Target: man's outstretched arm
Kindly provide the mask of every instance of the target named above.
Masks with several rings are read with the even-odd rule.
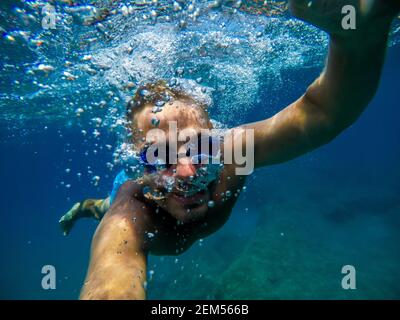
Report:
[[[326,67],[322,74],[307,90],[301,98],[271,118],[266,120],[246,125],[245,128],[253,128],[255,132],[255,162],[257,167],[288,161],[329,142],[350,125],[356,121],[373,97],[378,87],[385,56],[391,23],[400,10],[400,0],[373,1],[371,6],[365,7],[367,1],[353,0],[316,0],[309,6],[310,1],[298,0],[290,0],[291,11],[295,16],[312,24],[328,32],[330,36],[329,52]],[[351,3],[356,9],[357,15],[356,30],[343,30],[342,25],[342,7]]]
[[[85,282],[81,292],[80,299],[106,300],[123,299],[135,300],[140,299],[145,299],[145,293],[147,254],[145,235],[146,230],[151,230],[150,211],[142,202],[136,199],[135,194],[139,192],[139,187],[132,181],[127,181],[119,190],[116,198],[111,207],[101,221],[96,231],[92,242],[90,262]]]

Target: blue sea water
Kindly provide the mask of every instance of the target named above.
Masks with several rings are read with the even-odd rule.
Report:
[[[120,141],[125,102],[138,84],[158,77],[196,79],[211,93],[215,103],[210,110],[211,118],[228,126],[236,125],[269,117],[298,98],[322,70],[327,44],[326,36],[314,28],[292,19],[284,13],[267,17],[240,11],[233,13],[229,5],[200,15],[196,22],[187,17],[184,28],[177,27],[184,16],[173,16],[169,22],[160,16],[159,21],[143,20],[143,12],[124,15],[119,3],[116,15],[93,26],[84,26],[81,20],[58,5],[62,20],[54,31],[43,31],[40,27],[40,12],[24,1],[1,3],[0,102],[0,201],[1,205],[0,244],[0,299],[77,299],[88,266],[90,243],[98,222],[87,219],[79,221],[69,236],[63,237],[57,221],[75,202],[88,198],[103,198],[108,195],[120,166],[113,163],[113,153]],[[291,162],[258,170],[247,181],[247,191],[242,194],[228,223],[214,235],[197,243],[185,254],[175,257],[149,257],[148,297],[152,299],[277,298],[323,299],[400,299],[400,293],[400,168],[399,89],[400,49],[396,32],[389,50],[378,92],[360,119],[330,144]],[[345,291],[341,287],[343,265],[354,265],[357,271],[357,289]],[[58,273],[56,290],[44,290],[41,285],[43,265],[53,265]],[[43,72],[39,64],[51,65],[54,70]],[[66,80],[65,72],[79,77],[73,81]],[[24,22],[28,14],[33,14],[32,22]],[[32,32],[25,39],[20,30]],[[125,89],[131,81],[134,89]],[[184,67],[184,75],[176,71]],[[13,36],[15,41],[7,39],[7,35]],[[16,8],[26,10],[22,15]]]

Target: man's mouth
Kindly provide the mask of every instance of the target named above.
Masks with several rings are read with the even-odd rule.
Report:
[[[175,192],[171,193],[172,197],[176,200],[182,204],[186,206],[203,204],[205,202],[205,198],[207,195],[207,190],[202,190],[198,192],[197,193],[188,195],[188,194],[180,192]]]

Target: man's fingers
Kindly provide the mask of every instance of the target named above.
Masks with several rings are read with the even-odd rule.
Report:
[[[67,236],[72,228],[73,224],[73,221],[65,219],[62,219],[65,217],[62,217],[59,222],[61,230],[62,230],[64,236]]]
[[[73,225],[79,210],[81,204],[78,202],[79,203],[75,203],[73,207],[64,215],[58,220],[61,230],[62,228],[63,234],[64,236],[68,235]]]

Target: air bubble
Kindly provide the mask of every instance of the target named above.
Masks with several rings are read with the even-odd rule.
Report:
[[[79,108],[75,110],[76,115],[79,116],[84,112],[84,109],[80,108]]]
[[[146,234],[149,239],[151,239],[155,237],[155,234],[151,232],[149,232]]]
[[[178,67],[176,70],[176,74],[180,76],[182,76],[184,73],[184,68],[182,67]]]
[[[95,186],[98,186],[100,179],[100,177],[99,176],[95,176],[92,178],[92,182],[93,182]]]
[[[151,124],[156,127],[159,125],[160,121],[158,118],[154,117],[151,119]]]

